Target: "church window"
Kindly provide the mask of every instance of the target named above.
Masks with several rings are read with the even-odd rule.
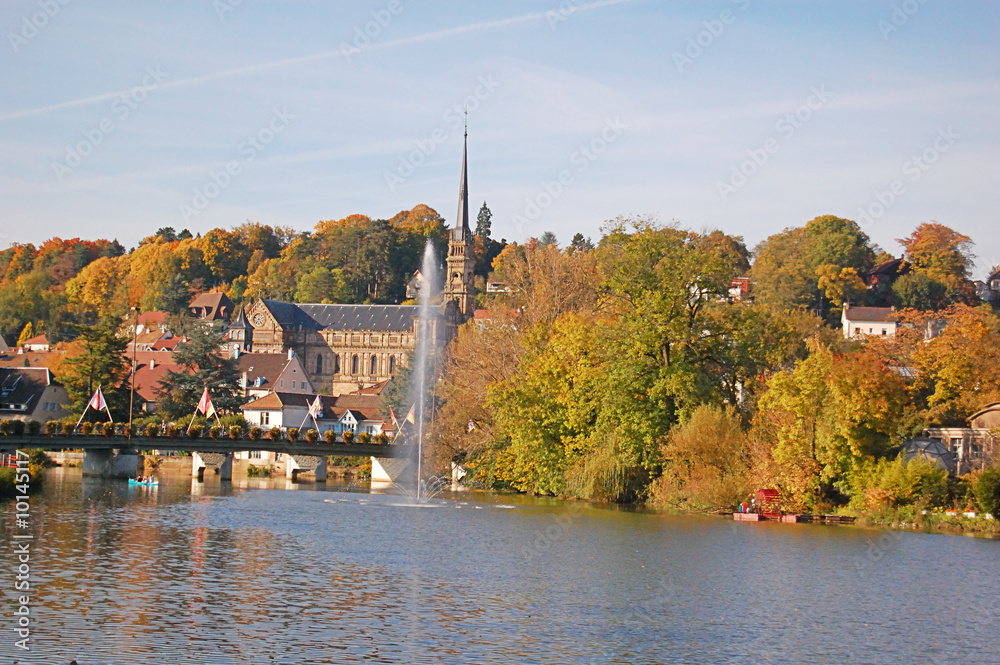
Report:
[[[316,360],[316,367],[315,374],[323,374],[323,359],[322,355],[317,355]]]
[[[370,360],[370,370],[369,375],[377,375],[377,356],[373,355]]]
[[[389,373],[390,375],[394,374],[395,368],[395,356],[390,356],[389,359]]]
[[[359,374],[359,358],[356,354],[352,357],[351,374],[355,375]]]

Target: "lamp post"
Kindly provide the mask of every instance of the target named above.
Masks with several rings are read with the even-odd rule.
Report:
[[[138,311],[137,307],[130,307],[134,314],[133,328],[132,357],[132,368],[130,382],[130,400],[129,417],[127,431],[128,440],[131,440],[132,432],[132,423],[134,407],[135,383],[135,376],[137,368],[136,363],[137,320],[138,316]]]

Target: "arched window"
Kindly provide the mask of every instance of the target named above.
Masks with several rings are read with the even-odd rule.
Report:
[[[393,376],[395,369],[395,363],[396,361],[395,356],[390,356],[389,359],[389,374]]]
[[[317,355],[316,358],[315,373],[318,375],[323,373],[323,359],[322,355]]]
[[[351,367],[352,371],[351,372],[353,376],[359,374],[359,358],[356,354],[352,358],[352,363]]]
[[[377,374],[377,356],[372,355],[370,361],[370,370],[369,375],[373,376]]]

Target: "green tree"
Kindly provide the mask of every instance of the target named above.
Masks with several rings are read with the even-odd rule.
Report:
[[[237,413],[242,403],[240,396],[239,378],[234,361],[221,353],[222,333],[206,328],[193,332],[187,343],[177,347],[173,354],[174,361],[181,367],[180,371],[168,371],[161,383],[158,394],[157,410],[174,419],[192,414],[205,388],[209,389],[213,405],[219,413]]]
[[[549,246],[558,247],[558,241],[556,235],[550,231],[545,231],[542,235],[538,240],[538,245],[541,247],[545,247]]]
[[[576,233],[573,237],[569,246],[569,250],[573,252],[580,252],[591,251],[595,248],[594,245],[589,237],[584,237],[582,233]]]
[[[835,319],[827,305],[826,290],[819,287],[819,279],[825,276],[828,280],[835,275],[841,284],[847,276],[841,277],[843,269],[852,268],[856,275],[861,275],[874,266],[875,251],[868,237],[855,222],[830,215],[814,218],[803,227],[792,228],[771,236],[757,246],[754,251],[755,261],[750,271],[756,299],[760,302],[781,308],[804,307],[817,310],[825,317],[829,315],[831,320]]]
[[[488,207],[485,200],[477,216],[477,223],[475,233],[476,236],[487,242],[491,237],[491,225],[492,213]]]
[[[897,279],[891,287],[896,305],[899,309],[910,308],[925,311],[938,311],[947,305],[949,298],[948,286],[930,277],[925,273],[921,272],[913,272]]]
[[[111,411],[119,419],[127,418],[130,392],[129,378],[131,367],[126,357],[127,339],[118,335],[118,325],[116,319],[106,318],[92,326],[80,326],[77,339],[72,342],[59,370],[59,379],[65,386],[70,399],[69,410],[76,414],[81,414],[99,385]]]
[[[189,304],[192,298],[192,292],[182,275],[175,273],[170,275],[162,285],[154,303],[155,310],[176,314],[186,313]]]

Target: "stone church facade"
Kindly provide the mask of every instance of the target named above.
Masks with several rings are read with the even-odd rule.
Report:
[[[265,299],[258,299],[242,309],[228,332],[226,344],[230,350],[259,353],[293,353],[298,356],[313,384],[321,393],[339,395],[383,382],[391,378],[398,368],[405,365],[410,354],[416,348],[419,326],[419,307],[408,305],[299,304]],[[450,233],[442,302],[430,332],[439,344],[447,343],[455,334],[457,327],[472,317],[475,311],[475,291],[473,277],[475,240],[469,221],[467,179],[467,138],[461,174],[458,218]]]

